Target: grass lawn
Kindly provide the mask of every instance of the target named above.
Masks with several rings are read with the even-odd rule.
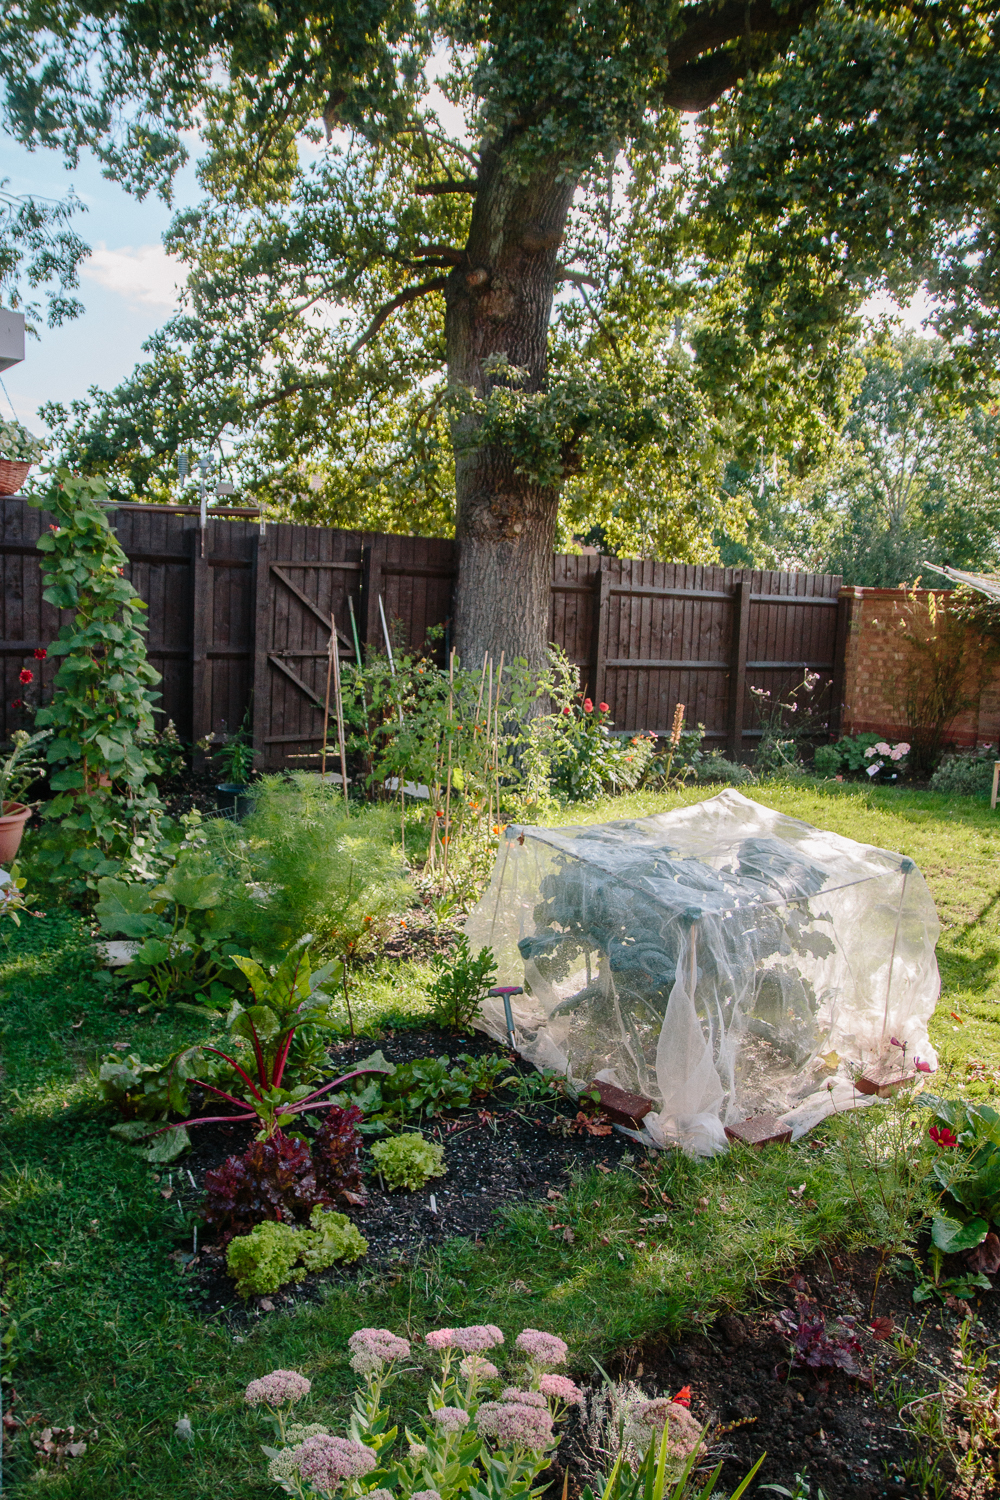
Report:
[[[321,1300],[248,1321],[201,1317],[173,1253],[191,1241],[162,1178],[110,1138],[91,1070],[100,1054],[123,1042],[151,1059],[208,1033],[206,1023],[179,1011],[154,1018],[125,1013],[96,971],[88,926],[75,918],[54,917],[25,923],[0,954],[5,1082],[3,1230],[6,1397],[19,1419],[43,1419],[8,1440],[6,1469],[10,1494],[80,1499],[155,1495],[161,1500],[277,1494],[264,1476],[261,1429],[241,1401],[245,1382],[278,1366],[301,1369],[315,1384],[307,1421],[342,1410],[354,1384],[344,1343],[356,1326],[375,1325],[415,1333],[442,1321],[499,1323],[509,1338],[526,1324],[556,1331],[570,1342],[578,1370],[652,1329],[677,1329],[702,1321],[814,1246],[864,1232],[864,1211],[851,1194],[840,1151],[814,1153],[808,1146],[693,1163],[668,1153],[649,1169],[638,1159],[610,1177],[593,1173],[570,1185],[559,1218],[575,1230],[572,1245],[550,1234],[543,1204],[520,1205],[480,1248],[458,1240],[420,1261],[325,1284]],[[1000,816],[979,803],[929,793],[802,784],[751,789],[755,800],[854,838],[909,854],[924,872],[940,911],[943,996],[932,1029],[948,1091],[990,1096],[1000,1078],[1000,865]],[[369,1028],[421,1014],[425,967],[374,965],[360,981],[359,1010]],[[702,789],[669,796],[640,795],[574,809],[562,822],[593,822],[660,811],[710,795]],[[86,1455],[58,1462],[39,1460],[28,1442],[45,1425],[74,1429],[89,1443]],[[676,1204],[672,1224],[655,1239],[637,1223],[663,1192]],[[817,1209],[808,1213],[786,1189],[805,1181]],[[193,1444],[172,1436],[181,1414],[192,1420]],[[856,1128],[852,1120],[824,1127],[833,1139]]]

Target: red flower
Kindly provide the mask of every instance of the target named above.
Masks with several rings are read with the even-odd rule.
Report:
[[[685,1385],[679,1392],[672,1397],[672,1403],[677,1404],[686,1408],[690,1408],[691,1402],[691,1389],[689,1385]]]
[[[609,706],[606,702],[602,702],[598,705],[600,712],[605,713],[609,712]]]
[[[23,707],[23,699],[17,698],[11,701],[10,706],[18,709]]]
[[[958,1146],[958,1138],[948,1126],[930,1126],[929,1135],[932,1141],[941,1148],[954,1148]]]
[[[26,686],[34,680],[34,674],[30,669],[24,668],[19,672],[19,680],[21,684]]]
[[[567,706],[563,708],[562,713],[567,716],[570,715],[571,711],[570,707]]]
[[[593,710],[593,704],[592,699],[586,698],[583,703],[583,708],[584,712],[590,714]]]
[[[34,658],[37,660],[45,660],[47,657],[47,652],[46,648],[40,647],[34,650]]]

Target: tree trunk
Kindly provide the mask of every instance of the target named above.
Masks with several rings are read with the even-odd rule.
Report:
[[[555,165],[536,168],[526,182],[507,169],[502,145],[484,149],[465,262],[450,275],[446,295],[446,328],[449,381],[486,397],[493,384],[510,384],[509,376],[492,377],[482,366],[491,356],[501,356],[529,373],[516,387],[531,393],[545,390],[548,332],[560,247],[576,183],[559,179]],[[476,417],[468,416],[454,422],[459,568],[455,597],[455,641],[465,667],[478,667],[486,655],[525,658],[534,665],[542,663],[548,642],[551,574],[559,489],[540,486],[517,473],[512,453],[500,446],[476,444]]]

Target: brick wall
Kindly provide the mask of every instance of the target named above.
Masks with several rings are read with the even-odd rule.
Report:
[[[843,587],[838,598],[846,605],[846,637],[841,734],[875,731],[889,738],[902,738],[908,726],[904,722],[905,681],[916,650],[901,634],[912,613],[909,590]],[[1000,738],[1000,664],[984,669],[975,661],[967,670],[966,691],[977,700],[972,708],[959,715],[944,734],[947,743],[968,747],[979,742],[997,743]],[[941,605],[946,605],[951,591],[917,590],[917,606],[926,605],[932,591]]]

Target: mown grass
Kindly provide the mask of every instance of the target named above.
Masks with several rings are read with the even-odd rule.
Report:
[[[650,1171],[639,1157],[616,1174],[589,1173],[554,1204],[520,1204],[480,1247],[458,1240],[411,1263],[328,1284],[322,1299],[242,1322],[202,1316],[171,1253],[189,1237],[151,1169],[110,1139],[90,1068],[101,1052],[122,1041],[152,1058],[205,1033],[205,1023],[180,1011],[155,1018],[119,1014],[120,1000],[96,972],[87,924],[62,916],[26,923],[0,955],[5,1083],[3,1238],[8,1393],[16,1388],[15,1415],[98,1434],[85,1456],[62,1466],[39,1463],[28,1443],[42,1422],[16,1435],[7,1446],[8,1492],[62,1500],[155,1495],[163,1500],[228,1499],[275,1492],[263,1477],[258,1428],[241,1402],[246,1381],[277,1366],[302,1368],[315,1383],[309,1413],[342,1411],[352,1386],[344,1345],[350,1331],[367,1323],[416,1332],[439,1321],[499,1323],[511,1335],[528,1323],[566,1336],[582,1366],[654,1329],[672,1331],[709,1319],[721,1304],[738,1302],[798,1255],[867,1231],[863,1185],[858,1203],[839,1146],[735,1155],[702,1164],[666,1156]],[[752,789],[755,799],[836,831],[910,854],[924,870],[941,914],[943,998],[933,1028],[953,1088],[979,1094],[993,1085],[966,1079],[970,1060],[1000,1071],[997,816],[978,805],[929,793],[791,784]],[[357,1010],[367,1026],[417,1019],[425,1007],[428,966],[382,964],[358,974]],[[703,790],[624,798],[569,811],[561,821],[588,822],[646,814],[707,795]],[[193,1421],[193,1445],[173,1438],[174,1422],[184,1413]],[[860,1127],[841,1119],[823,1131],[833,1141]],[[642,1224],[664,1208],[663,1193],[673,1204],[667,1225]]]

